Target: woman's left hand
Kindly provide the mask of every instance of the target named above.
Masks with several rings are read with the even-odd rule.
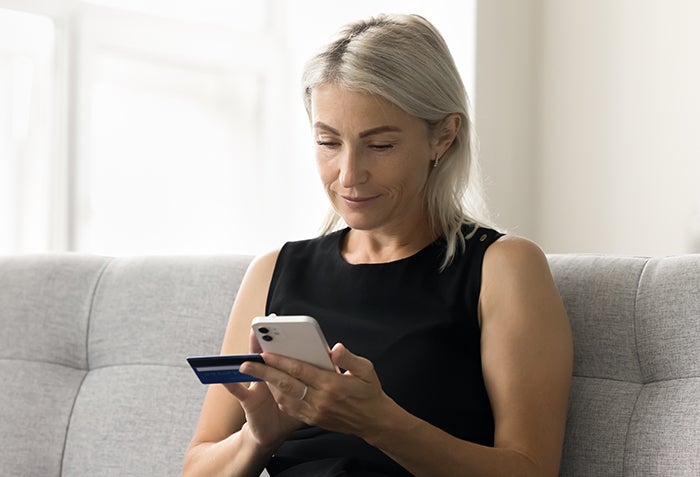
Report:
[[[338,368],[345,370],[342,374],[322,369],[307,363],[279,355],[263,353],[265,364],[248,362],[241,368],[242,372],[255,376],[267,382],[269,388],[280,409],[287,414],[309,425],[317,426],[332,431],[355,435],[363,437],[371,432],[372,424],[378,424],[387,406],[394,402],[383,391],[373,365],[370,361],[352,353],[343,345],[339,343],[334,346],[331,352],[331,359]]]

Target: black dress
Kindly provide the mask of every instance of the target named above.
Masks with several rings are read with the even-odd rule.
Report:
[[[310,315],[317,319],[330,345],[342,341],[351,352],[372,360],[385,392],[407,411],[461,439],[492,446],[494,430],[493,416],[483,380],[480,351],[480,331],[477,314],[484,252],[501,234],[490,229],[479,228],[470,238],[464,251],[459,250],[451,264],[441,273],[440,268],[445,248],[444,240],[439,239],[410,257],[383,264],[348,264],[339,252],[347,229],[314,239],[287,243],[281,251],[273,274],[265,312],[281,315]],[[383,453],[359,438],[306,426],[297,431],[278,450],[267,466],[272,476],[407,476],[412,475]]]

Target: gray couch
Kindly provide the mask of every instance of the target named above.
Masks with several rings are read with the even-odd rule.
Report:
[[[112,258],[67,254],[0,257],[0,476],[178,476],[184,451],[193,432],[205,390],[184,361],[186,355],[217,353],[231,305],[250,258],[245,256]],[[656,259],[585,255],[550,255],[553,272],[569,313],[575,339],[575,367],[561,476],[700,476],[700,255]]]

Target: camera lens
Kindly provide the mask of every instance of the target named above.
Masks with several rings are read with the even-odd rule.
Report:
[[[269,342],[273,340],[273,337],[269,335],[263,335],[262,338],[264,341],[268,341]]]
[[[269,329],[265,327],[261,327],[258,329],[261,334],[267,334],[269,333]]]

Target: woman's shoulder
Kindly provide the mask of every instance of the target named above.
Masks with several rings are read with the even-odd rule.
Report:
[[[487,256],[490,260],[517,263],[523,261],[527,262],[532,261],[539,262],[547,259],[541,248],[534,242],[524,237],[507,234],[499,234],[491,247],[487,250]]]
[[[541,248],[534,242],[526,238],[514,235],[502,235],[489,247],[484,256],[483,269],[484,282],[528,288],[544,284],[549,285],[552,280],[547,257]]]
[[[263,253],[256,256],[252,259],[245,274],[244,283],[253,283],[257,287],[268,284],[273,274],[282,247],[281,247]]]

